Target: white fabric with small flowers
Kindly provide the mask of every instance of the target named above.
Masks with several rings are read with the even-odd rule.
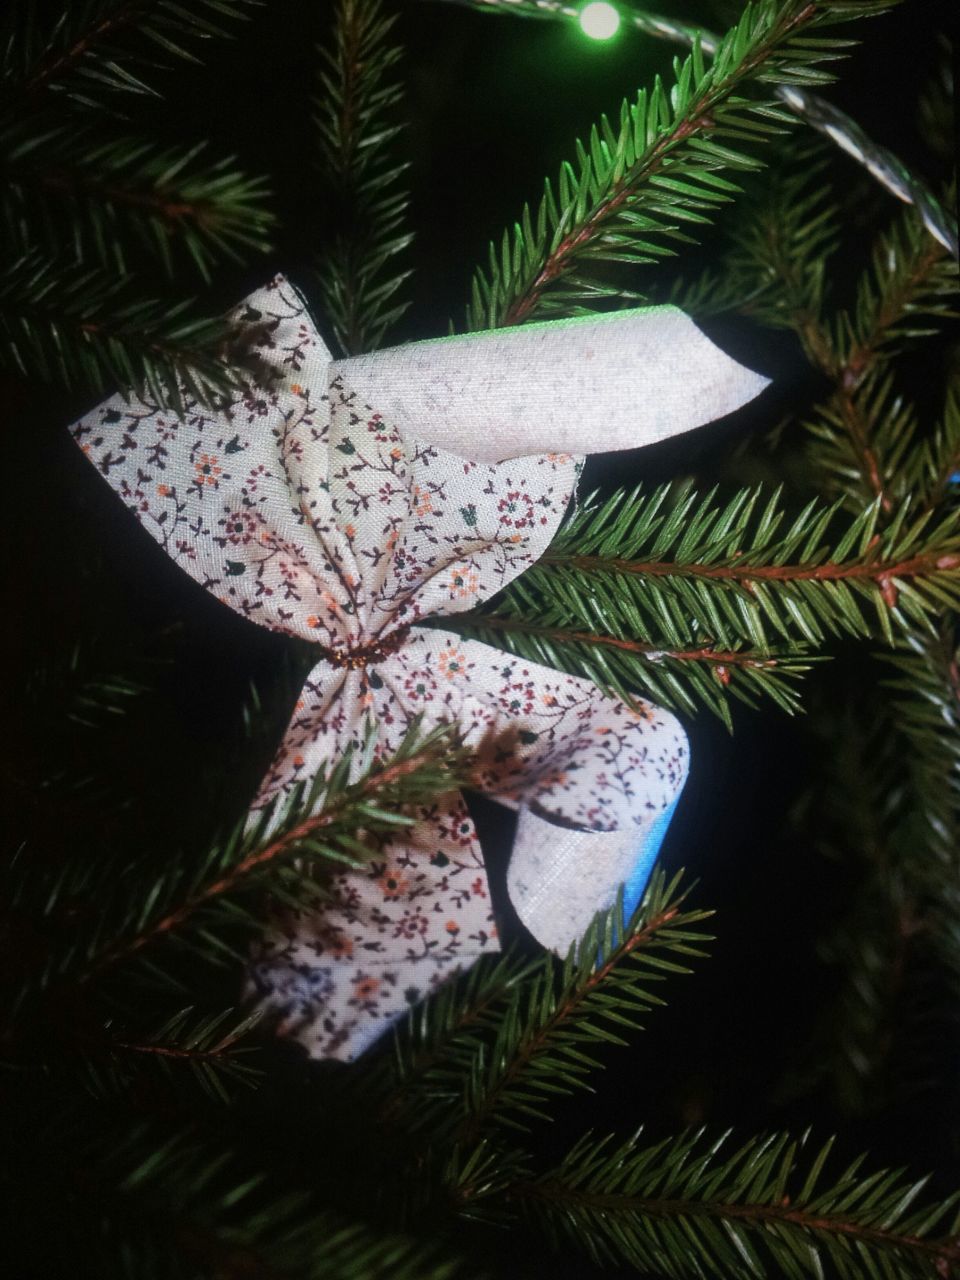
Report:
[[[726,357],[676,308],[658,308],[417,344],[334,362],[296,291],[279,276],[237,308],[250,344],[274,373],[215,412],[190,404],[181,420],[145,400],[115,397],[74,425],[75,438],[114,489],[170,556],[218,599],[251,621],[322,646],[277,754],[252,807],[259,810],[361,743],[370,718],[378,724],[377,755],[390,755],[418,714],[425,728],[454,721],[472,753],[471,785],[520,810],[508,876],[508,893],[524,923],[544,945],[564,952],[631,876],[643,851],[657,845],[689,767],[685,734],[673,716],[646,702],[632,710],[589,683],[417,621],[466,611],[495,593],[544,553],[571,499],[580,465],[576,453],[635,447],[723,416],[757,394],[767,382]],[[336,875],[329,908],[271,920],[250,970],[250,991],[313,1056],[352,1060],[445,977],[498,947],[482,853],[462,796],[455,791],[414,811],[415,824],[378,848],[367,868]],[[356,670],[332,664],[329,655],[364,649],[376,656]]]

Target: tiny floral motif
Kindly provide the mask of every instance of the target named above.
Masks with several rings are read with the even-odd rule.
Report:
[[[222,474],[222,469],[218,464],[218,460],[216,456],[204,453],[194,465],[198,482],[202,485],[218,487],[218,477]]]
[[[437,663],[440,674],[450,681],[463,674],[465,667],[465,659],[462,650],[453,647],[444,650],[438,655]]]
[[[450,575],[449,582],[451,594],[455,599],[468,599],[477,594],[479,589],[479,583],[477,574],[471,570],[460,568],[455,568]]]

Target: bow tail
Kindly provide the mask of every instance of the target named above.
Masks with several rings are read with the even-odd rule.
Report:
[[[363,870],[336,875],[331,884],[331,903],[321,911],[280,917],[262,942],[250,970],[250,993],[279,1020],[278,1032],[300,1042],[312,1057],[352,1061],[378,1039],[389,1026],[455,972],[468,967],[481,955],[499,950],[477,835],[461,796],[454,791],[437,804],[417,807],[415,825],[381,847]]]
[[[508,891],[521,920],[541,943],[562,954],[581,936],[596,913],[613,905],[621,885],[625,887],[625,908],[631,911],[642,894],[686,778],[689,758],[686,734],[675,717],[656,705],[639,699],[632,708],[620,699],[603,695],[592,683],[444,631],[418,631],[396,657],[396,665],[405,669],[404,687],[437,691],[429,710],[440,700],[448,718],[456,718],[476,759],[471,784],[520,812],[508,874]]]
[[[461,795],[453,789],[436,802],[411,808],[412,824],[376,847],[364,867],[330,877],[330,902],[321,909],[275,915],[250,964],[247,995],[278,1020],[278,1032],[301,1043],[312,1057],[352,1061],[406,1011],[456,971],[468,967],[481,955],[499,950],[478,837]],[[404,737],[412,717],[394,695],[388,673],[396,657],[378,668],[386,679],[372,684],[361,671],[339,671],[322,661],[311,673],[298,700],[289,727],[254,804],[254,811],[335,763],[349,746],[360,747],[368,718],[378,723],[377,755],[388,756]],[[352,780],[360,776],[362,752],[356,752]]]

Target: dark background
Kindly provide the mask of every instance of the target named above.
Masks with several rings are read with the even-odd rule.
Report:
[[[813,846],[789,835],[785,817],[807,788],[817,748],[801,724],[775,711],[739,709],[733,737],[707,713],[686,722],[692,744],[693,772],[663,853],[669,867],[686,866],[700,881],[691,901],[716,910],[712,957],[666,987],[667,1007],[648,1017],[649,1031],[630,1049],[613,1055],[595,1097],[568,1104],[599,1131],[632,1129],[644,1117],[654,1137],[698,1121],[744,1131],[812,1123],[821,1137],[840,1126],[849,1156],[868,1144],[878,1160],[949,1170],[957,1154],[945,1092],[915,1094],[895,1107],[860,1116],[843,1115],[827,1091],[785,1085],[798,1062],[810,1060],[815,1025],[836,979],[815,958],[815,939],[855,889]],[[86,399],[10,382],[6,387],[5,532],[11,683],[19,693],[38,664],[55,663],[72,635],[88,635],[107,665],[133,663],[155,691],[139,701],[123,727],[125,750],[111,753],[110,791],[125,829],[151,841],[201,844],[215,827],[242,812],[284,725],[294,662],[288,644],[228,613],[177,570],[129,517],[71,444],[63,428],[90,406]],[[608,44],[587,41],[570,25],[496,17],[445,4],[407,3],[400,7],[410,122],[404,145],[412,165],[413,305],[392,340],[434,336],[461,322],[472,270],[500,234],[604,110],[615,117],[621,100],[668,66],[676,48],[625,32]],[[310,100],[317,66],[312,44],[328,27],[330,6],[273,1],[231,42],[212,46],[204,69],[178,71],[163,82],[168,100],[144,113],[152,129],[175,138],[209,137],[214,153],[236,151],[245,169],[269,173],[280,223],[276,249],[265,261],[219,273],[211,293],[224,307],[279,269],[309,291],[312,254],[329,227],[329,209],[314,168]],[[879,139],[921,170],[930,163],[915,122],[915,100],[936,63],[935,30],[948,27],[952,4],[913,0],[875,23],[858,24],[863,45],[840,69],[841,83],[827,92]],[[588,465],[584,489],[692,473],[712,479],[743,435],[769,422],[814,385],[791,336],[757,332],[736,321],[706,327],[731,353],[776,379],[762,407],[683,441]],[[57,750],[94,775],[97,762],[64,721],[50,737],[49,720],[13,711],[6,744],[25,776],[40,775]],[[493,805],[473,805],[494,879],[502,878],[509,822]],[[52,786],[22,799],[51,830],[70,823],[76,797]],[[840,647],[837,662],[810,681],[823,697],[839,693],[861,653]],[[264,732],[245,737],[241,712],[255,685],[265,706]],[[714,11],[664,1],[663,12],[723,29]],[[862,177],[851,161],[839,159],[836,174],[854,190]],[[185,277],[168,290],[198,293],[203,286]]]

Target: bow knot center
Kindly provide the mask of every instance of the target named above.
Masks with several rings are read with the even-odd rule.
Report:
[[[348,647],[330,647],[321,645],[317,646],[323,658],[334,666],[354,670],[361,669],[381,662],[394,653],[404,644],[411,627],[407,625],[398,628],[386,636],[365,644]]]

